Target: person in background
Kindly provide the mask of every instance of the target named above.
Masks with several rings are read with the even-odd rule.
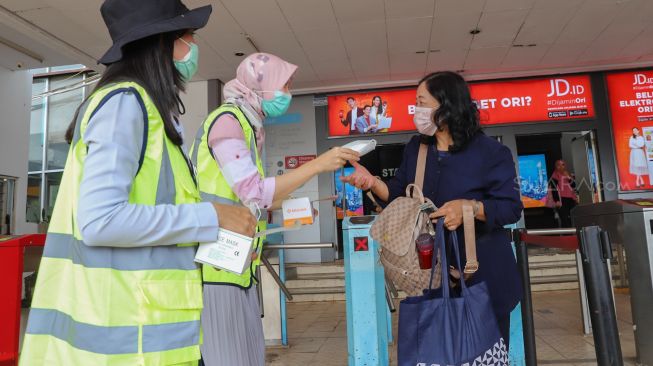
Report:
[[[374,177],[360,164],[353,162],[356,170],[353,174],[341,179],[362,189],[369,190],[382,201],[388,203],[405,194],[406,187],[415,180],[418,153],[421,143],[428,146],[423,192],[439,209],[431,216],[434,220],[443,217],[445,226],[450,231],[458,231],[458,238],[464,238],[462,225],[462,208],[464,203],[469,203],[474,209],[477,231],[477,248],[480,267],[467,283],[474,284],[483,282],[487,284],[501,333],[505,342],[509,343],[510,314],[521,298],[521,286],[515,258],[510,241],[502,227],[516,222],[520,219],[523,207],[521,202],[513,157],[509,149],[481,131],[477,107],[472,101],[468,85],[460,75],[453,72],[438,72],[425,76],[418,84],[414,124],[420,135],[412,138],[405,148],[402,163],[394,178],[386,183]],[[461,253],[465,253],[463,240],[461,240]]]
[[[372,133],[376,131],[377,124],[373,123],[372,122],[370,117],[371,107],[370,105],[365,105],[363,109],[363,115],[356,120],[356,128],[359,134],[364,134],[372,132]]]
[[[555,169],[551,179],[550,188],[552,191],[552,196],[559,214],[561,227],[566,228],[572,227],[571,215],[570,211],[578,204],[579,199],[576,190],[576,185],[574,175],[570,173],[567,169],[566,163],[562,159],[555,162]]]
[[[370,117],[371,123],[377,125],[380,123],[380,119],[386,117],[386,110],[387,104],[384,104],[380,96],[375,96],[372,100],[372,105],[370,111]]]
[[[644,176],[649,174],[648,164],[646,156],[646,146],[644,138],[640,135],[640,130],[636,127],[632,129],[633,133],[629,140],[629,148],[631,149],[630,158],[630,165],[629,170],[631,174],[636,176],[636,188],[644,187],[645,183],[643,177]]]
[[[349,149],[334,148],[300,167],[280,176],[266,178],[263,169],[262,154],[265,142],[264,118],[284,115],[291,103],[290,84],[297,67],[274,55],[263,53],[255,53],[245,58],[238,67],[235,78],[225,84],[223,92],[226,102],[210,114],[199,129],[192,150],[192,158],[198,169],[200,193],[205,201],[248,207],[256,211],[277,209],[290,194],[318,174],[335,171],[343,167],[348,160],[359,161],[359,154]],[[258,299],[255,274],[260,262],[262,238],[254,240],[255,254],[251,266],[241,275],[219,270],[207,265],[203,265],[204,295],[204,309],[202,315],[204,342],[202,346],[202,357],[207,366],[233,366],[237,365],[260,366],[265,365],[265,342]],[[259,231],[265,231],[265,221],[259,223]]]
[[[256,221],[247,209],[219,204],[201,203],[194,170],[183,149],[183,129],[177,118],[180,113],[179,94],[197,69],[198,49],[192,32],[206,25],[212,10],[211,5],[191,10],[178,0],[106,0],[100,10],[115,44],[99,59],[106,67],[99,82],[79,108],[66,134],[70,148],[47,236],[20,359],[21,366],[197,365],[200,358],[202,292],[201,271],[194,261],[198,242],[217,241],[219,227],[246,235],[254,234]]]
[[[347,97],[347,103],[350,109],[344,118],[341,117],[341,123],[345,126],[349,128],[349,134],[352,135],[358,134],[358,130],[356,128],[356,123],[357,119],[363,115],[363,110],[358,107],[356,101],[353,97]]]

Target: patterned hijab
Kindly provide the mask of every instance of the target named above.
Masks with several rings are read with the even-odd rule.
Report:
[[[274,92],[282,89],[297,70],[297,66],[287,62],[274,55],[265,53],[254,53],[245,58],[238,67],[236,78],[226,83],[223,90],[224,95],[226,102],[238,105],[245,113],[255,127],[259,129],[262,125],[263,114],[261,104],[262,100],[268,100],[274,98]]]

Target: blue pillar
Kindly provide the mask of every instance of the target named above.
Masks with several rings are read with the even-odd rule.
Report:
[[[389,361],[388,349],[389,311],[385,296],[385,280],[383,268],[380,263],[378,245],[369,235],[369,229],[375,217],[371,216],[362,217],[347,217],[343,222],[343,234],[345,265],[348,353],[349,366],[378,365],[388,365]]]

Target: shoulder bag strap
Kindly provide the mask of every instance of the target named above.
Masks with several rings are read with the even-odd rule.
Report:
[[[479,263],[477,259],[475,229],[475,220],[472,206],[468,204],[463,204],[463,220],[465,244],[466,260],[464,272],[466,278],[470,277],[479,269]]]
[[[428,145],[421,143],[420,146],[417,160],[416,171],[415,179],[414,184],[422,190],[423,190],[423,187],[425,172],[427,155],[428,151]]]

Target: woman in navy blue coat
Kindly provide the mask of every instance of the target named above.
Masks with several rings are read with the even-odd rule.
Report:
[[[438,72],[427,76],[419,83],[414,121],[420,135],[412,138],[405,148],[403,160],[395,178],[386,184],[375,178],[363,167],[355,163],[356,172],[343,180],[362,189],[369,189],[382,201],[389,202],[405,194],[406,186],[414,182],[420,142],[429,145],[423,190],[425,196],[432,200],[438,209],[432,216],[433,220],[444,216],[446,228],[451,231],[457,230],[460,238],[464,237],[462,230],[462,205],[468,201],[474,208],[476,222],[479,269],[467,283],[472,284],[485,281],[488,286],[495,312],[503,338],[508,343],[510,312],[521,299],[521,286],[518,271],[508,235],[503,226],[517,222],[520,218],[523,207],[521,203],[513,158],[509,149],[481,131],[476,107],[471,98],[468,85],[460,75],[452,72]],[[464,243],[461,239],[461,252],[464,256]]]

